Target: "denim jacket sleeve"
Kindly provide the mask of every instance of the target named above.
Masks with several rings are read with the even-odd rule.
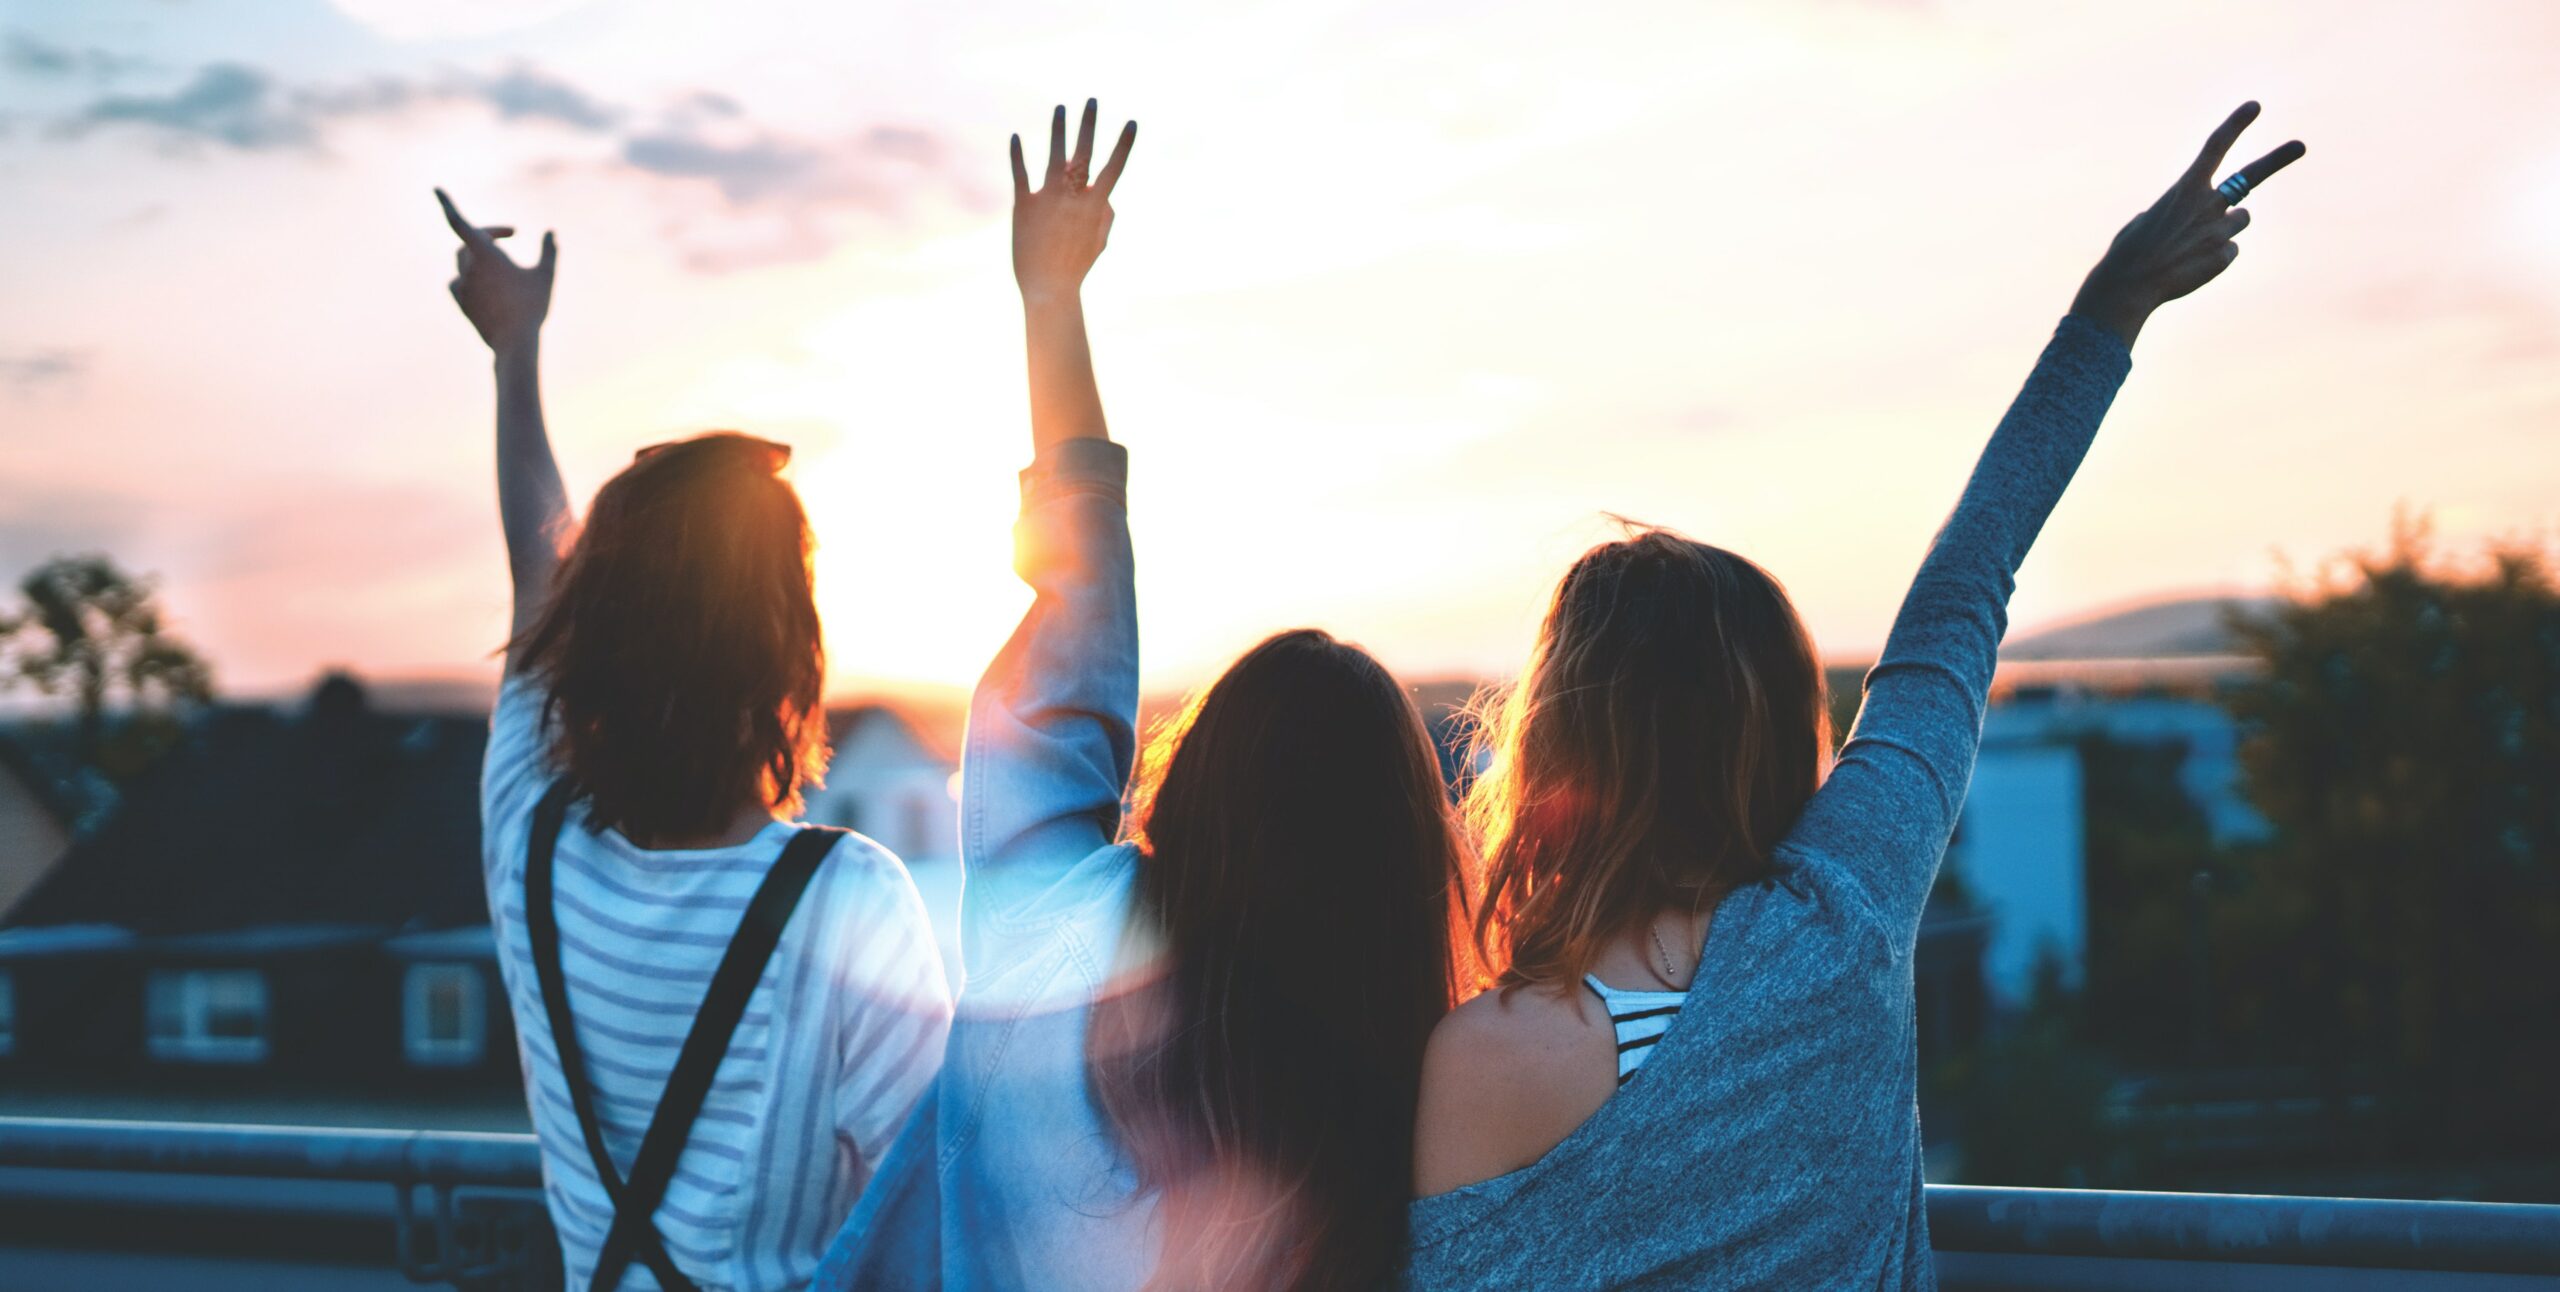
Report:
[[[1138,647],[1131,548],[1125,504],[1126,450],[1109,441],[1079,437],[1051,446],[1021,475],[1022,505],[1016,528],[1016,570],[1034,591],[1034,602],[973,693],[965,744],[962,783],[962,855],[965,868],[963,964],[973,967],[1001,948],[983,945],[980,932],[1037,919],[1045,903],[1072,900],[1058,888],[1080,862],[1114,841],[1136,750]]]

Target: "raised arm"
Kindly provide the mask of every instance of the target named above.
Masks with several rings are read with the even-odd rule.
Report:
[[[569,504],[543,419],[538,378],[538,336],[547,312],[556,264],[556,240],[545,233],[538,262],[529,267],[516,264],[496,243],[515,231],[507,226],[480,227],[467,222],[441,188],[435,193],[447,221],[460,242],[456,257],[457,273],[448,290],[493,354],[496,395],[496,456],[500,512],[514,587],[510,639],[523,636],[540,610],[570,524]]]
[[[1049,160],[1041,189],[1031,189],[1018,136],[1013,143],[1013,259],[1025,311],[1035,460],[1022,475],[1022,509],[1016,532],[1017,570],[1035,592],[1034,603],[973,694],[963,773],[963,855],[970,872],[963,903],[968,925],[1040,902],[1060,875],[1116,836],[1120,799],[1135,756],[1138,646],[1125,500],[1125,455],[1107,436],[1083,323],[1079,286],[1103,248],[1113,218],[1108,199],[1134,142],[1135,124],[1124,129],[1106,166],[1087,182],[1096,107],[1089,102],[1073,156],[1065,150],[1063,107],[1053,116]],[[974,964],[983,953],[964,930],[964,960]]]
[[[2212,176],[2258,108],[2250,102],[2227,118],[2177,184],[2123,228],[2087,279],[2023,388],[1991,437],[1958,503],[1932,543],[1868,681],[1858,720],[1829,781],[1816,796],[1790,842],[1846,865],[1907,950],[1969,784],[2015,573],[2081,460],[2130,364],[2128,348],[2153,310],[2212,281],[2236,258],[2235,236],[2249,220],[2231,201],[2303,154],[2299,141],[2283,145],[2218,188]]]
[[[1099,103],[1088,99],[1072,157],[1065,150],[1065,106],[1054,108],[1046,169],[1040,190],[1032,190],[1019,135],[1010,144],[1015,200],[1011,254],[1025,312],[1031,416],[1035,456],[1062,442],[1074,438],[1109,439],[1093,370],[1081,301],[1081,283],[1105,246],[1114,215],[1108,200],[1135,141],[1136,122],[1127,123],[1101,173],[1087,180]]]

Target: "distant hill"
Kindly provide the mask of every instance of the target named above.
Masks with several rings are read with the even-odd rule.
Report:
[[[2206,596],[2160,601],[2102,612],[2010,638],[2000,650],[2004,661],[2160,659],[2238,655],[2243,650],[2226,619],[2235,612],[2248,617],[2264,614],[2278,604],[2276,598]]]
[[[2003,663],[2024,664],[2070,661],[2202,661],[2239,655],[2242,647],[2225,623],[2226,613],[2263,614],[2279,602],[2264,596],[2195,596],[2148,602],[2096,612],[2013,636],[2001,648]],[[422,675],[362,678],[372,708],[390,713],[467,715],[485,713],[495,697],[496,679],[490,674]],[[841,714],[873,703],[896,709],[924,732],[951,744],[967,709],[967,689],[930,684],[874,681],[828,696],[828,708]],[[1426,716],[1437,721],[1474,694],[1476,681],[1441,677],[1414,683],[1411,688]],[[1141,731],[1147,731],[1189,699],[1186,691],[1156,691],[1141,698]],[[1833,661],[1833,688],[1854,695],[1867,661]],[[304,693],[298,689],[280,695],[243,697],[283,704],[299,703]]]

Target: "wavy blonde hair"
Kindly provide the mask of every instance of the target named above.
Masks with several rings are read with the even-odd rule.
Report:
[[[1667,908],[1705,909],[1724,894],[1767,875],[1772,853],[1826,773],[1831,744],[1824,680],[1810,637],[1777,579],[1741,556],[1661,529],[1631,526],[1627,537],[1586,551],[1561,580],[1525,670],[1515,685],[1478,695],[1472,762],[1482,769],[1466,790],[1461,808],[1485,869],[1474,937],[1489,963],[1507,963],[1498,985],[1565,987],[1590,971],[1607,945]]]

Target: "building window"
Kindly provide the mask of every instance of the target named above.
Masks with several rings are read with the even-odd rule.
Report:
[[[481,1060],[486,1046],[484,977],[473,964],[425,963],[408,967],[404,989],[404,1041],[406,1057],[413,1065],[432,1067],[468,1066]]]
[[[263,973],[249,969],[155,971],[147,985],[147,1049],[152,1058],[183,1062],[243,1064],[261,1063],[268,1057],[268,987]]]
[[[15,1008],[14,981],[9,974],[0,971],[0,1057],[14,1053],[15,1031]]]

